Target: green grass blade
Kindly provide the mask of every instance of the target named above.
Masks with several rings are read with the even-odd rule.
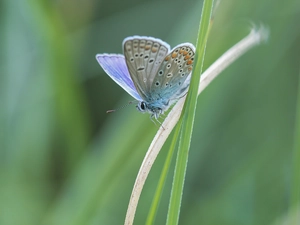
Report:
[[[290,210],[293,211],[297,211],[299,212],[300,208],[300,138],[299,140],[300,134],[300,101],[299,103],[300,97],[300,88],[299,90],[300,84],[300,78],[299,80],[298,89],[298,93],[296,106],[297,106],[296,112],[295,125],[294,145],[293,162],[293,173],[291,189]],[[299,213],[296,213],[297,216],[294,217],[293,225],[299,224],[300,218],[300,217]]]
[[[168,215],[167,220],[167,224],[170,225],[178,224],[181,201],[188,158],[188,153],[191,139],[196,106],[197,102],[197,95],[204,58],[205,49],[208,36],[211,15],[213,4],[213,0],[207,0],[203,2],[203,6],[198,35],[197,46],[196,44],[195,67],[192,76],[191,82],[188,95],[185,104],[182,115],[183,117],[181,137],[179,144],[179,148],[176,162],[175,171],[171,196]]]
[[[173,155],[179,135],[181,128],[181,120],[180,119],[176,127],[172,142],[165,162],[157,187],[149,212],[145,225],[150,225],[154,224],[154,222],[158,209],[164,186],[167,176],[172,160]]]

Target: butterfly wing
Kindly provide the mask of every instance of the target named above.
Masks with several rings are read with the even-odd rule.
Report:
[[[178,45],[174,48],[171,51],[164,59],[158,70],[153,83],[152,82],[151,91],[155,97],[163,99],[166,104],[170,100],[176,100],[186,94],[189,84],[190,76],[193,66],[195,51],[195,47],[190,43],[185,43]]]
[[[137,91],[142,98],[147,102],[152,101],[151,87],[156,75],[159,68],[164,59],[170,50],[170,46],[166,43],[158,39],[148,37],[135,36],[124,39],[123,44],[123,49],[126,62],[129,72]]]
[[[96,57],[97,60],[100,65],[107,74],[119,85],[128,93],[138,101],[142,101],[141,97],[138,93],[134,85],[127,68],[124,56],[123,55],[115,54],[97,54]]]

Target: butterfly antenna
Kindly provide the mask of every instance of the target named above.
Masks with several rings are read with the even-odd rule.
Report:
[[[128,102],[128,104],[122,106],[116,109],[111,110],[107,110],[106,113],[111,113],[122,109],[132,104],[132,103],[139,102],[137,101],[132,101]]]

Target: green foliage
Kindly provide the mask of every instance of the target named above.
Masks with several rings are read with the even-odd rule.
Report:
[[[182,120],[179,124],[182,129],[181,134],[173,137],[175,139],[180,138],[178,151],[174,173],[174,177],[171,194],[168,215],[166,224],[171,225],[178,224],[180,212],[183,190],[185,179],[191,140],[192,138],[193,129],[195,118],[195,114],[197,103],[199,85],[200,81],[200,77],[202,73],[203,64],[205,56],[205,51],[208,37],[209,33],[209,29],[211,21],[211,15],[213,7],[213,0],[204,0],[203,6],[196,45],[195,60],[195,65],[191,76],[192,76],[188,94],[185,103],[180,120]]]
[[[122,1],[29,1],[5,0],[1,2],[0,104],[0,225],[57,225],[122,224],[135,178],[145,153],[158,127],[151,122],[148,116],[138,113],[133,105],[112,114],[105,114],[106,110],[126,104],[131,98],[105,74],[95,60],[96,53],[122,53],[121,42],[125,37],[137,34],[158,37],[174,46],[182,42],[196,43],[196,39],[202,2],[194,0],[182,1]],[[300,178],[295,155],[299,154],[299,119],[295,109],[299,106],[299,64],[300,32],[298,24],[300,20],[300,2],[295,0],[281,1],[244,1],[230,0],[221,2],[214,15],[214,23],[209,36],[204,64],[204,70],[224,52],[247,34],[251,22],[269,25],[270,37],[268,42],[251,50],[226,70],[198,98],[196,114],[180,214],[179,224],[232,225],[272,224],[276,221],[288,221],[287,217],[294,214],[291,206],[299,204],[297,191]],[[142,194],[134,223],[144,225],[170,143],[167,142],[153,167]],[[165,224],[173,175],[169,172],[154,224]],[[171,168],[175,168],[173,159]]]

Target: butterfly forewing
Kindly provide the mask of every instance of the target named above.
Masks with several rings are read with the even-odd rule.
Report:
[[[187,44],[182,44],[175,47],[164,59],[160,67],[157,72],[154,82],[152,83],[151,92],[156,94],[156,96],[161,97],[168,99],[173,98],[171,97],[177,98],[185,94],[187,90],[188,85],[185,81],[187,80],[191,73],[193,66],[195,50],[193,45],[186,43]]]
[[[142,100],[137,91],[128,71],[124,56],[123,55],[113,54],[98,54],[97,53],[96,58],[98,62],[107,74],[118,84],[127,92],[137,100],[140,101]]]
[[[163,61],[168,53],[170,48],[168,44],[158,39],[147,37],[141,37],[136,36],[125,39],[123,43],[123,48],[127,66],[131,77],[135,85],[138,92],[142,98],[146,101],[151,101],[152,97],[151,92],[151,87],[159,69]]]

